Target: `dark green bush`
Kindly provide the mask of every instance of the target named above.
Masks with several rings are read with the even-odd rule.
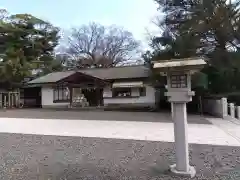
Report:
[[[231,102],[235,104],[236,105],[240,105],[240,92],[236,92],[238,93],[230,94],[227,96],[226,96],[228,100],[228,102]]]

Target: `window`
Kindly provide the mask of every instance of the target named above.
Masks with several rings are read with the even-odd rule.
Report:
[[[61,102],[66,102],[70,100],[70,93],[67,87],[61,86],[57,86],[59,87],[54,88],[53,93],[53,101],[56,102],[60,101]]]
[[[139,95],[142,96],[146,96],[146,87],[143,87],[139,88]]]
[[[173,75],[169,78],[171,78],[171,88],[186,88],[187,86],[187,75]]]
[[[116,88],[112,89],[112,97],[130,97],[131,95],[131,88]]]

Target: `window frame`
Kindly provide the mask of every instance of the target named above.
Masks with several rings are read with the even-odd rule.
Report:
[[[70,93],[66,96],[65,94],[67,86],[59,85],[53,88],[53,103],[62,102],[70,102]]]
[[[185,74],[180,74],[178,75],[171,75],[170,78],[171,88],[187,88],[188,84],[187,86],[187,75]]]
[[[139,96],[141,97],[145,97],[146,95],[146,87],[140,87],[139,90]]]
[[[112,98],[131,98],[132,96],[132,90],[129,86],[129,88],[122,88],[118,87],[120,88],[112,88]],[[129,93],[131,94],[128,96],[117,96],[115,95],[116,91],[120,91],[121,90],[128,90],[128,94]]]

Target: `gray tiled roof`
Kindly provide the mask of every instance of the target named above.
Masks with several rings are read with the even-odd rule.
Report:
[[[134,78],[142,78],[149,77],[149,73],[150,71],[147,67],[143,66],[125,66],[125,67],[105,68],[85,69],[77,71],[102,79],[109,80],[119,79]],[[76,71],[65,71],[63,72],[54,72],[31,81],[27,84],[49,83],[51,83],[56,82],[75,73]]]
[[[102,68],[90,69],[80,70],[80,72],[83,72],[89,75],[97,77],[103,79],[118,79],[133,78],[137,78],[148,77],[149,75],[149,69],[144,66],[125,66],[125,67],[107,68]]]
[[[28,84],[34,84],[49,83],[53,83],[58,81],[71,75],[75,73],[74,71],[66,71],[64,72],[54,72],[41,77],[40,77],[28,82]]]

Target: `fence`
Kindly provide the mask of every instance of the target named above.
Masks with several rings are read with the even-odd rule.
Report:
[[[228,106],[228,113],[231,118],[235,118],[240,120],[240,106],[235,106],[235,104],[233,103],[229,103]]]
[[[20,92],[16,91],[17,92],[0,92],[0,108],[10,108],[19,107],[20,105]]]
[[[204,99],[203,102],[203,112],[206,113],[211,114],[211,115],[223,118],[227,117],[228,113],[227,103],[227,99],[225,98],[216,99],[212,99],[208,98],[209,99]]]
[[[207,113],[212,115],[215,116],[223,118],[223,119],[227,117],[235,118],[240,120],[240,106],[237,106],[233,103],[228,103],[228,102],[227,98],[224,98],[216,99],[207,98],[203,100],[203,109],[204,113]]]

